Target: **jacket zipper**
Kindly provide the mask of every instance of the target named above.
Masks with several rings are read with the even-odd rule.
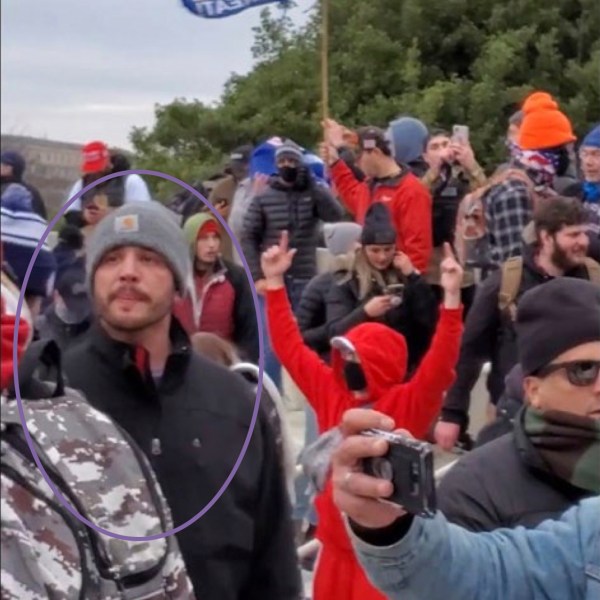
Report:
[[[195,327],[199,329],[200,328],[201,320],[204,304],[204,299],[207,293],[212,286],[220,282],[224,282],[226,274],[226,269],[222,269],[218,272],[213,274],[207,283],[203,288],[201,297],[197,301],[193,312],[197,313],[194,317],[195,321]]]

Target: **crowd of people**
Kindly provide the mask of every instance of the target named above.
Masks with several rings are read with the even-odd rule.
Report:
[[[304,599],[301,569],[314,571],[313,600],[405,598],[592,598],[599,591],[600,393],[600,124],[578,141],[568,118],[551,95],[534,91],[507,122],[506,161],[495,168],[477,159],[464,124],[447,131],[404,115],[384,129],[370,125],[353,130],[331,119],[324,121],[322,142],[312,153],[285,137],[233,149],[223,173],[193,185],[209,202],[183,190],[164,204],[153,199],[146,180],[138,175],[117,176],[92,187],[67,207],[54,248],[45,242],[28,268],[48,222],[42,195],[24,179],[25,161],[16,151],[2,151],[2,597],[131,597],[233,600]],[[392,483],[361,472],[365,459],[388,453],[386,441],[359,434],[371,428],[395,431],[462,454],[437,486],[437,514],[424,519],[391,502]],[[81,176],[66,193],[65,203],[103,177],[131,169],[129,158],[96,140],[83,146]],[[285,396],[284,371],[305,398],[304,449],[295,457]],[[474,440],[469,420],[471,393],[489,362],[487,423]],[[18,381],[33,446],[29,447],[15,404],[13,344],[17,343]],[[31,449],[72,508],[60,503],[37,469]],[[316,537],[318,555],[298,559],[297,547]],[[112,537],[81,524],[76,514],[128,539]],[[25,301],[17,330],[15,317],[20,289]],[[176,535],[157,540],[157,533],[185,525]],[[264,372],[260,382],[259,341],[262,337]]]

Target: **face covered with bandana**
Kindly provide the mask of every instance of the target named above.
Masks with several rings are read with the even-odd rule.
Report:
[[[298,177],[300,169],[300,163],[295,157],[284,154],[277,158],[277,167],[279,175],[283,182],[289,185],[293,185],[296,181]]]
[[[355,401],[362,405],[366,403],[374,403],[383,396],[395,385],[403,382],[406,374],[408,354],[405,340],[403,336],[382,324],[376,323],[364,323],[353,328],[342,337],[336,337],[331,340],[332,356],[331,362],[334,370],[343,382]]]
[[[363,369],[360,362],[360,359],[354,346],[346,337],[336,337],[331,340],[331,347],[338,350],[343,361],[343,376],[348,390],[358,399],[366,397],[368,393],[368,383]]]

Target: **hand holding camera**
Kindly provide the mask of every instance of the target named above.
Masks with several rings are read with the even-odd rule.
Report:
[[[413,440],[408,432],[400,431],[392,432],[394,425],[390,418],[376,411],[360,409],[351,409],[344,414],[341,427],[345,438],[334,454],[332,475],[334,499],[339,509],[360,526],[371,528],[385,528],[407,513],[428,517],[435,513],[435,494],[432,450],[427,444]]]

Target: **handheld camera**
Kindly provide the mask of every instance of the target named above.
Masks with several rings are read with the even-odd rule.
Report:
[[[431,518],[435,515],[436,507],[433,450],[429,444],[400,435],[374,429],[370,429],[362,432],[364,436],[383,438],[389,443],[389,450],[384,456],[367,458],[362,460],[362,469],[365,474],[390,481],[394,488],[393,494],[385,500],[400,505],[408,512],[421,517]]]

